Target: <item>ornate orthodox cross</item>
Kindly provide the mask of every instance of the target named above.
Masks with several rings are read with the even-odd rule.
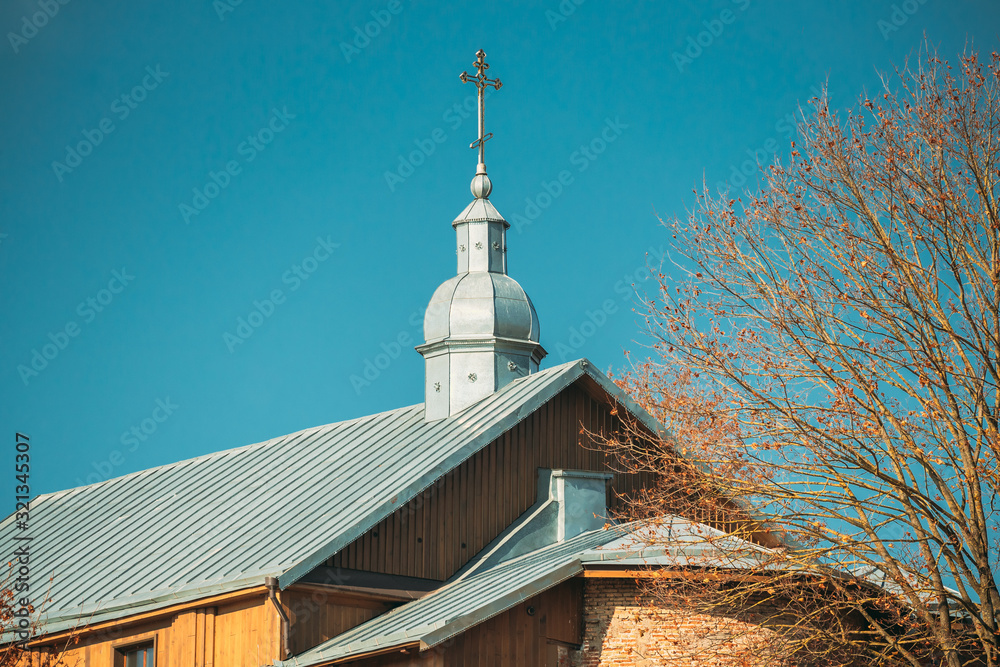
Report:
[[[498,91],[502,85],[500,79],[488,79],[484,73],[491,67],[485,62],[485,52],[480,49],[476,54],[477,60],[473,63],[478,72],[477,76],[470,76],[465,70],[461,73],[460,78],[462,82],[473,82],[478,88],[479,134],[479,138],[470,144],[470,148],[479,148],[479,165],[485,165],[484,154],[485,142],[492,137],[492,133],[486,134],[484,128],[484,92],[486,87],[491,85]]]

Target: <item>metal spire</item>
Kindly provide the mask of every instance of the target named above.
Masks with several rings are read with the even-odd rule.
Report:
[[[499,78],[493,79],[487,78],[485,72],[491,67],[485,61],[485,52],[481,49],[476,52],[477,60],[473,63],[478,72],[477,76],[470,76],[467,71],[463,71],[460,76],[461,81],[466,83],[471,82],[475,84],[478,90],[479,132],[479,138],[470,144],[470,148],[479,148],[479,163],[476,173],[485,175],[485,161],[484,154],[485,142],[493,137],[492,133],[485,133],[484,122],[484,92],[486,87],[492,85],[497,91],[503,86]]]

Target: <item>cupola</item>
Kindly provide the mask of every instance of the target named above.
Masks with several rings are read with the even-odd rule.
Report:
[[[479,138],[469,146],[479,150],[479,162],[471,186],[473,200],[452,223],[456,233],[457,274],[437,288],[427,308],[424,321],[425,342],[416,348],[425,358],[425,420],[431,421],[448,417],[485,398],[513,380],[538,370],[540,362],[546,353],[539,343],[539,321],[532,302],[522,287],[507,274],[507,254],[506,233],[510,226],[489,200],[492,184],[485,167],[485,142],[493,136],[484,132],[484,91],[487,86],[501,87],[500,80],[486,78],[485,52],[479,50],[475,64],[478,73],[475,77],[462,72],[461,81],[475,83],[478,90],[479,118]]]

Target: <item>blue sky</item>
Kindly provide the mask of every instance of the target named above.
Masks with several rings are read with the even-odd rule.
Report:
[[[222,0],[179,5],[107,1],[13,0],[0,8],[0,68],[4,84],[0,177],[0,425],[0,459],[13,467],[16,431],[31,436],[32,494],[53,491],[333,422],[422,401],[421,314],[435,288],[455,271],[452,220],[472,198],[467,187],[475,169],[473,88],[458,81],[481,47],[504,86],[487,101],[487,162],[494,187],[491,199],[511,223],[508,272],[527,289],[540,315],[547,367],[585,355],[603,369],[618,367],[640,333],[630,288],[652,254],[668,249],[668,237],[655,216],[683,215],[699,183],[742,185],[741,165],[787,152],[796,111],[828,80],[834,106],[845,107],[879,86],[878,74],[914,55],[926,37],[951,60],[971,42],[986,53],[997,48],[1000,6],[984,0],[863,1],[821,3],[736,1],[603,3],[575,0],[501,4],[398,1],[304,3]],[[0,476],[3,515],[14,509],[13,472]]]

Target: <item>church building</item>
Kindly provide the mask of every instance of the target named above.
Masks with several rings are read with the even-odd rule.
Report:
[[[35,532],[32,591],[47,591],[38,633],[27,642],[35,659],[62,653],[65,664],[86,667],[320,667],[328,665],[590,665],[661,664],[638,657],[669,651],[671,637],[688,632],[697,619],[686,616],[652,624],[640,617],[645,599],[641,579],[658,571],[689,568],[714,557],[703,536],[714,529],[680,517],[660,518],[670,540],[614,518],[626,499],[654,482],[647,475],[623,472],[589,434],[614,434],[627,421],[656,439],[660,426],[586,359],[544,368],[538,315],[524,289],[507,272],[507,222],[490,200],[492,184],[485,165],[484,88],[501,88],[479,50],[474,73],[460,76],[479,89],[478,165],[471,185],[472,201],[453,221],[458,271],[432,293],[424,321],[425,401],[419,404],[315,428],[35,498],[31,506]],[[4,554],[14,552],[12,516],[0,528]],[[741,544],[744,552],[768,552],[768,546]]]

